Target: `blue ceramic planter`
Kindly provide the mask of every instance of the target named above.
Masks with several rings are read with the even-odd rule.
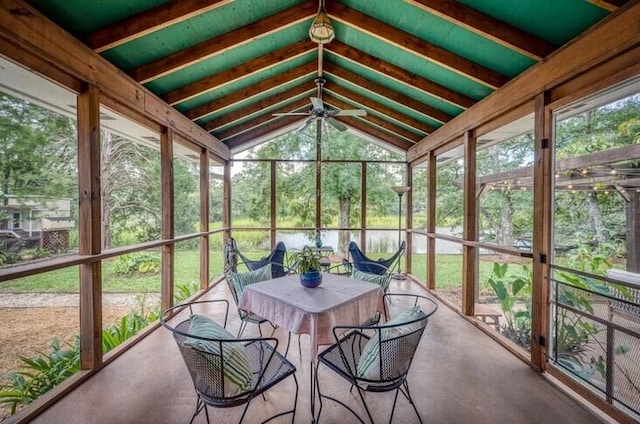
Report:
[[[322,275],[320,271],[311,271],[304,273],[300,274],[300,281],[303,286],[307,288],[314,288],[319,286],[322,282]]]

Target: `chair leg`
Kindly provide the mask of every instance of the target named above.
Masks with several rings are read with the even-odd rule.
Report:
[[[295,383],[296,389],[294,398],[294,402],[293,409],[292,409],[288,411],[282,412],[275,415],[262,422],[262,424],[264,424],[274,419],[291,413],[292,415],[292,424],[295,424],[295,414],[297,406],[298,391],[299,389],[298,382],[295,374],[292,374]]]
[[[192,424],[194,420],[204,408],[206,416],[207,418],[207,423],[209,423],[208,412],[206,408],[206,406],[199,396],[197,399],[196,410],[192,416],[192,417],[189,423]]]
[[[405,380],[403,383],[404,390],[403,393],[413,408],[417,416],[420,423],[422,424],[423,422],[419,413],[411,396],[409,389],[408,382]]]
[[[247,322],[243,320],[241,320],[241,324],[237,335],[237,338],[241,338],[242,334],[243,333],[245,328],[246,328]]]
[[[323,404],[322,399],[325,398],[337,403],[342,406],[350,412],[357,418],[360,423],[366,424],[364,420],[350,407],[345,403],[338,399],[328,395],[323,394],[320,389],[319,379],[318,375],[320,367],[319,365],[316,371],[315,376],[317,391],[319,399],[319,408],[316,423],[319,423],[320,416],[322,411]],[[370,417],[372,423],[374,422]],[[366,410],[366,403],[365,408]]]

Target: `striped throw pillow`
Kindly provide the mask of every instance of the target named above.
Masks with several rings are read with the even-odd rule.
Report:
[[[418,321],[413,323],[391,328],[383,328],[378,332],[368,341],[363,350],[357,366],[357,377],[370,380],[378,380],[381,378],[380,371],[380,337],[384,341],[410,333],[419,329],[423,325],[423,321]],[[417,305],[402,312],[387,322],[385,325],[393,325],[416,320],[425,316],[424,312]],[[390,356],[396,356],[391,353]]]
[[[245,287],[250,284],[268,280],[272,278],[271,269],[271,264],[267,264],[267,265],[258,269],[252,271],[242,272],[230,272],[230,277],[238,298],[241,297]]]
[[[253,370],[250,363],[244,346],[240,343],[228,343],[224,345],[223,360],[225,396],[230,397],[238,395],[246,391],[251,388]],[[236,338],[220,325],[205,316],[195,314],[190,317],[190,334],[200,337],[213,339],[232,340]],[[182,345],[189,347],[215,355],[220,355],[220,343],[216,342],[192,338],[187,338]],[[221,362],[215,361],[210,362],[217,368]],[[219,372],[222,371],[218,369],[213,372]]]
[[[372,283],[377,284],[381,287],[384,292],[386,292],[389,286],[390,282],[390,274],[387,273],[382,275],[375,274],[364,272],[354,268],[351,275],[351,278]]]

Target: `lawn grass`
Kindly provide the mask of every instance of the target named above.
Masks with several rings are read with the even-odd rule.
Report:
[[[0,283],[0,292],[62,292],[75,293],[79,291],[79,269],[77,265],[44,273]],[[160,292],[161,282],[160,273],[149,275],[136,275],[130,276],[113,274],[113,269],[115,258],[102,262],[103,292],[130,292],[134,293],[149,292]],[[177,250],[175,254],[175,272],[174,276],[176,284],[182,284],[195,280],[199,280],[199,258],[200,253],[198,249],[192,250]],[[222,274],[222,261],[212,260],[210,264],[210,275],[217,276]]]
[[[76,293],[79,289],[79,268],[74,266],[5,282],[0,284],[0,292],[65,292]],[[113,274],[114,258],[103,262],[102,268],[103,280],[103,292],[130,292],[134,293],[149,292],[160,292],[161,280],[160,274],[127,276]],[[436,287],[443,289],[461,287],[462,275],[462,256],[455,254],[441,254],[436,256]],[[175,284],[182,284],[199,279],[199,249],[182,250],[178,249],[175,254]],[[412,274],[424,282],[426,281],[426,254],[412,254]],[[487,282],[492,273],[493,260],[480,260],[479,267],[480,291],[491,290]],[[221,275],[223,271],[223,263],[220,252],[212,251],[210,261],[210,276],[214,278]],[[524,272],[519,264],[514,263],[509,265],[509,275],[524,276]],[[258,258],[269,253],[268,251],[251,251],[250,258]],[[406,269],[403,257],[402,270]]]

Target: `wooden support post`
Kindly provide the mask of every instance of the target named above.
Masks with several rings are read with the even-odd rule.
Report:
[[[209,192],[210,188],[209,179],[209,157],[206,149],[201,149],[200,154],[200,232],[207,233],[209,230]],[[203,290],[207,288],[209,283],[209,269],[210,265],[209,256],[209,234],[200,237],[200,286]]]
[[[222,216],[224,232],[224,241],[226,242],[231,236],[230,225],[231,227],[231,177],[230,172],[231,162],[227,160],[224,165],[223,172],[223,216]]]
[[[321,208],[322,204],[321,199],[322,183],[321,179],[322,173],[322,157],[321,134],[321,120],[317,120],[316,127],[316,203],[315,226],[315,230],[318,231],[321,227]]]
[[[433,150],[428,153],[428,165],[427,172],[428,170],[427,222],[427,234],[434,234],[436,230],[436,213],[435,209],[436,203],[436,157]],[[427,287],[432,290],[436,288],[435,275],[435,254],[436,242],[435,238],[431,236],[427,236],[427,273]]]
[[[362,248],[362,250],[366,252],[366,238],[367,216],[367,201],[366,197],[367,189],[367,163],[363,161],[361,164],[361,203],[360,240],[360,245]]]
[[[413,228],[413,175],[413,168],[407,164],[406,169],[407,179],[406,177],[407,186],[412,187],[412,189],[407,192],[406,197],[406,224],[405,228],[408,230]],[[412,232],[406,230],[405,240],[406,238],[405,265],[405,272],[410,275],[412,271],[412,253],[413,249],[412,244]]]
[[[626,269],[631,272],[640,273],[640,192],[633,190],[629,190],[627,193],[629,197],[629,201],[626,205],[627,210],[626,215],[626,240],[627,262]]]
[[[161,134],[160,148],[162,200],[162,225],[161,232],[163,240],[169,240],[174,238],[174,198],[173,145],[173,132],[168,129]],[[172,243],[167,243],[162,246],[161,298],[161,306],[162,310],[168,309],[173,305],[174,273],[174,259],[175,245]]]
[[[477,241],[477,225],[476,178],[476,141],[469,130],[464,133],[464,170],[463,183],[464,189],[463,198],[464,216],[463,239],[466,241]],[[462,297],[462,312],[469,317],[474,315],[475,296],[477,281],[477,247],[464,245],[463,248],[463,274]]]
[[[276,161],[271,159],[270,164],[270,185],[271,187],[270,194],[270,243],[272,251],[275,247],[277,234],[276,232],[277,218],[277,190]]]
[[[535,102],[534,149],[534,189],[533,198],[534,202],[533,243],[533,276],[532,299],[532,325],[531,358],[532,367],[538,371],[543,372],[546,366],[546,348],[548,341],[549,277],[549,267],[551,248],[550,241],[552,228],[551,223],[553,208],[552,200],[553,178],[553,141],[551,136],[553,132],[551,110],[548,106],[548,92],[544,92],[536,96]]]
[[[100,253],[102,248],[101,231],[101,208],[100,159],[101,155],[100,136],[100,91],[94,86],[90,85],[84,89],[77,99],[78,155],[79,222],[79,255],[94,255]],[[82,263],[79,267],[80,286],[79,290],[80,328],[80,367],[84,370],[98,368],[102,362],[102,307],[101,262]]]

